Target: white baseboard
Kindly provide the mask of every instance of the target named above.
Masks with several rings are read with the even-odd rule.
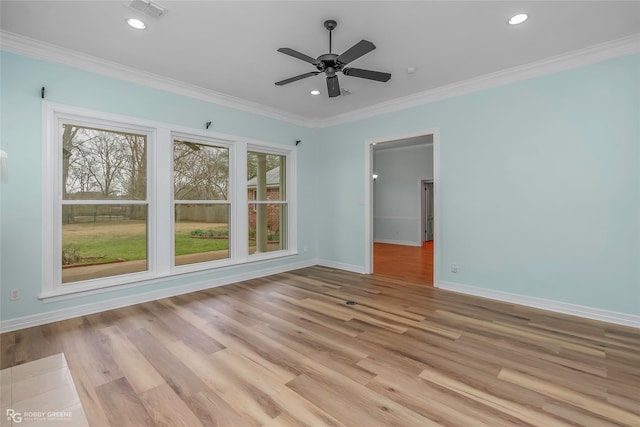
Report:
[[[21,317],[0,322],[0,333],[8,332],[91,314],[174,296],[244,281],[312,266],[317,264],[317,260],[309,260],[273,267],[247,273],[243,273],[219,278],[205,280],[186,285],[157,290],[95,303],[88,304]]]
[[[202,281],[186,285],[153,291],[135,295],[94,303],[1,321],[0,326],[0,333],[3,333],[95,313],[202,290],[244,281],[317,265],[348,271],[361,274],[366,274],[364,267],[322,259],[304,261],[225,277]],[[640,328],[640,316],[539,298],[519,295],[500,291],[492,290],[451,282],[440,281],[437,286],[440,289],[502,301],[571,315],[633,327]]]
[[[421,242],[411,241],[396,240],[384,239],[380,239],[376,238],[373,242],[379,243],[392,244],[410,246],[420,247],[423,244]]]
[[[323,266],[343,270],[356,273],[363,274],[367,274],[363,266],[354,265],[343,263],[327,260],[322,259],[318,259],[316,264]]]
[[[505,302],[513,303],[529,307],[537,308],[570,315],[632,327],[640,328],[640,316],[595,308],[540,298],[520,295],[501,291],[487,289],[451,282],[440,281],[437,286],[438,288],[465,294],[477,296]]]

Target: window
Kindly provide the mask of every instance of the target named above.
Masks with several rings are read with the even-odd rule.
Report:
[[[229,244],[230,216],[229,187],[229,149],[226,147],[194,142],[193,138],[188,139],[174,138],[173,161],[175,217],[174,231],[175,265],[183,265],[230,258]]]
[[[60,120],[59,125],[61,144],[57,147],[60,151],[62,195],[61,206],[61,282],[66,283],[144,271],[148,268],[147,138],[147,134],[129,130],[109,128],[105,126],[91,127],[68,120]]]
[[[284,155],[271,154],[260,152],[248,151],[247,156],[247,184],[249,204],[249,253],[252,254],[283,250],[287,248],[287,217],[288,205],[286,197],[286,159]]]
[[[148,284],[170,277],[202,273],[209,270],[295,254],[295,204],[289,194],[295,194],[295,147],[272,145],[254,141],[235,140],[229,136],[58,105],[43,101],[43,166],[43,299],[85,294],[102,288]]]

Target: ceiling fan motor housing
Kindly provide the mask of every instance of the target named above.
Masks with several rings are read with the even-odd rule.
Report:
[[[320,62],[315,66],[319,71],[323,71],[328,72],[333,69],[333,74],[338,71],[341,71],[344,65],[337,61],[338,55],[333,53],[330,53],[321,55],[316,59]]]

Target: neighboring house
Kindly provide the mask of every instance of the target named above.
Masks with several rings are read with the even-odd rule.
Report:
[[[279,166],[267,171],[266,177],[267,195],[267,200],[272,200],[276,201],[280,200],[280,170]],[[280,218],[279,209],[280,205],[268,204],[267,207],[267,229],[272,232],[277,232],[280,227]],[[257,177],[254,177],[247,182],[248,198],[249,202],[256,200],[257,194]],[[255,230],[256,218],[256,213],[255,204],[253,204],[252,208],[249,209],[249,219],[250,229]]]

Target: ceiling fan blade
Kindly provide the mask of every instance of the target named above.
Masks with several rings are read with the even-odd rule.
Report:
[[[304,54],[289,48],[279,48],[278,51],[279,52],[283,53],[304,61],[312,64],[315,65],[319,64],[319,61],[316,59]]]
[[[353,61],[375,49],[376,47],[372,42],[365,40],[361,40],[345,52],[336,58],[336,61],[342,64],[347,64]]]
[[[342,71],[345,75],[384,82],[388,81],[391,77],[390,73],[381,72],[369,70],[354,68],[344,68]]]
[[[320,73],[319,71],[314,71],[316,72],[310,72],[306,73],[277,82],[274,84],[279,86],[288,84],[308,77],[314,76]]]
[[[334,75],[335,76],[328,77],[326,78],[327,84],[328,93],[329,97],[335,97],[340,96],[340,88],[338,78],[338,76]]]

